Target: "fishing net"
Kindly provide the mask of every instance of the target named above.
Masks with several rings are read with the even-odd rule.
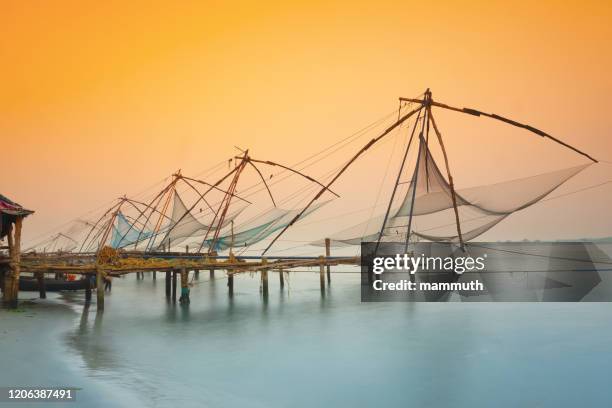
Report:
[[[405,241],[409,238],[407,229],[412,213],[411,238],[417,237],[432,241],[458,242],[458,236],[451,187],[433,158],[425,140],[421,136],[416,164],[406,193],[400,197],[400,204],[391,212],[381,235],[384,219],[382,215],[339,232],[331,237],[332,244],[336,246],[358,245],[363,241],[377,241],[380,235],[381,241]],[[591,164],[586,164],[537,175],[494,184],[456,190],[455,194],[463,240],[469,241],[484,233],[513,213],[533,205]],[[318,246],[324,245],[324,241],[316,241],[311,244]]]
[[[173,210],[168,224],[162,230],[163,238],[157,246],[159,249],[178,244],[189,238],[196,236],[203,236],[210,229],[214,232],[210,227],[210,223],[204,223],[197,219],[189,210],[181,198],[178,193],[174,193]],[[243,211],[245,207],[238,208],[230,208],[220,228],[222,228],[228,225]]]
[[[152,233],[151,231],[141,230],[137,229],[134,224],[129,222],[125,215],[120,210],[117,214],[115,224],[112,229],[111,246],[113,248],[121,248],[134,243],[140,240],[146,239],[150,237]]]
[[[289,210],[280,208],[273,208],[260,216],[249,221],[239,226],[238,230],[234,233],[230,230],[225,230],[215,243],[215,251],[224,250],[233,247],[241,247],[248,246],[263,240],[275,232],[287,226],[291,221],[302,209]],[[302,216],[302,218],[317,210],[328,202],[323,202],[309,208]],[[205,246],[210,247],[212,240],[210,239],[206,241]]]

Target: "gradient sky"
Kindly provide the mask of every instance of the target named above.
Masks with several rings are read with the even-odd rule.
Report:
[[[179,168],[193,174],[235,153],[233,145],[248,147],[259,157],[292,163],[342,138],[397,107],[397,96],[416,96],[429,86],[440,100],[506,115],[537,126],[604,160],[612,161],[611,121],[612,93],[612,4],[608,1],[449,2],[319,1],[295,2],[122,2],[3,1],[0,14],[0,130],[3,152],[0,191],[37,213],[26,223],[26,234],[37,234],[122,194],[137,192]],[[498,132],[482,119],[457,119],[440,117],[459,184],[473,185],[514,176],[521,176],[582,162],[580,158],[522,132],[501,130],[488,139],[488,132]],[[612,235],[610,188],[555,210],[557,219],[563,214],[584,215],[588,222],[552,232],[571,236],[575,234]],[[610,177],[610,165],[603,164],[584,185]],[[360,191],[349,175],[342,189]],[[499,161],[508,165],[497,170]]]

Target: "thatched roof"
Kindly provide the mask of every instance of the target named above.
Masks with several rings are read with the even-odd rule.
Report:
[[[9,226],[14,222],[16,218],[21,217],[25,217],[33,213],[34,211],[26,209],[1,194],[0,195],[0,239],[7,235],[9,230]]]

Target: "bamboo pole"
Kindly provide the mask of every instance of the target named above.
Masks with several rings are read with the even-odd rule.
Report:
[[[566,147],[596,163],[599,161],[588,154],[558,139],[543,131],[532,126],[518,122],[508,118],[495,114],[491,114],[470,108],[458,108],[435,101],[431,100],[430,103],[431,106],[439,107],[445,109],[476,116],[483,116],[498,120],[517,127],[522,128],[543,137],[548,138],[553,141]],[[405,101],[419,103],[424,103],[424,100],[408,98],[400,98],[400,101]]]
[[[456,194],[454,186],[453,178],[451,174],[448,158],[441,134],[436,124],[435,120],[431,114],[431,107],[428,107],[428,118],[432,125],[438,139],[443,155],[447,172],[447,175],[451,192],[451,196],[452,200],[455,217],[457,231],[459,243],[462,250],[466,250],[465,249],[461,228],[459,215],[456,198]]]

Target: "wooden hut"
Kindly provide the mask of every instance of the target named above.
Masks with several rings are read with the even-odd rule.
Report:
[[[0,194],[0,251],[0,281],[3,292],[3,302],[6,306],[13,307],[17,305],[19,286],[20,264],[21,240],[22,223],[24,218],[34,212],[26,209],[4,196]]]

